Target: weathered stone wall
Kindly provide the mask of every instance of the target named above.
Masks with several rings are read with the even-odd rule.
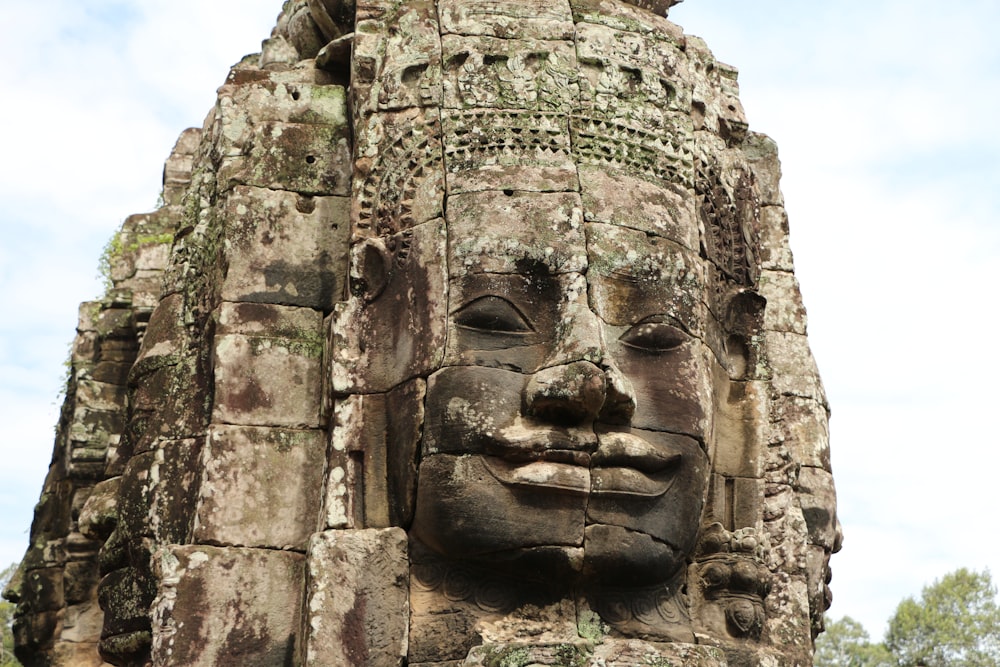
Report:
[[[164,168],[163,206],[154,213],[130,216],[109,243],[101,264],[109,285],[103,300],[81,304],[77,334],[72,346],[66,392],[51,464],[31,529],[30,546],[7,595],[19,604],[15,628],[19,656],[25,665],[46,664],[103,665],[97,650],[103,616],[97,601],[97,585],[100,578],[98,551],[113,529],[121,470],[129,455],[122,446],[126,424],[125,408],[129,374],[146,333],[152,313],[159,300],[161,281],[182,216],[181,199],[190,179],[192,158],[200,139],[200,131],[190,129],[182,134]]]
[[[18,602],[17,651],[25,665],[397,665],[596,664],[808,665],[829,599],[829,555],[840,547],[827,432],[828,405],[807,343],[805,312],[794,273],[776,147],[767,137],[749,131],[737,96],[736,71],[715,60],[704,43],[661,17],[674,2],[624,4],[615,0],[532,1],[288,1],[261,53],[234,66],[201,130],[185,131],[164,169],[164,205],[155,213],[128,218],[107,253],[112,286],[102,301],[83,305],[52,465],[35,516],[28,553],[7,595]],[[666,242],[690,262],[700,293],[667,304],[673,321],[687,322],[708,372],[700,383],[669,385],[659,396],[637,392],[632,404],[688,405],[667,393],[690,392],[709,413],[689,419],[710,466],[690,512],[670,519],[695,531],[696,546],[681,558],[681,592],[635,585],[590,597],[583,582],[570,594],[539,595],[541,586],[445,559],[427,544],[427,490],[419,506],[417,480],[444,480],[439,463],[450,459],[435,398],[463,367],[494,383],[500,416],[523,409],[502,400],[507,375],[479,365],[483,352],[462,347],[452,318],[468,274],[510,276],[528,261],[584,302],[573,323],[599,313],[605,326],[629,323],[634,303],[597,280],[627,270],[635,249]],[[525,218],[543,220],[512,256],[509,238]],[[574,338],[571,362],[597,359]],[[536,383],[551,362],[536,361]]]

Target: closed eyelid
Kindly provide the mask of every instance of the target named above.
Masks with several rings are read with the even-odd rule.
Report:
[[[534,332],[534,328],[523,313],[507,299],[494,295],[486,295],[475,299],[459,308],[452,316],[457,325],[471,329],[509,334],[522,334]]]
[[[663,353],[677,348],[692,339],[689,334],[679,327],[664,321],[663,318],[648,318],[630,327],[619,339],[626,346],[646,352],[655,353]]]

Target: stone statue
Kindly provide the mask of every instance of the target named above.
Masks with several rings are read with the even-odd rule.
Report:
[[[737,97],[736,72],[663,17],[676,0],[358,0],[288,1],[263,52],[235,65],[202,129],[186,131],[166,166],[164,208],[128,219],[109,256],[113,286],[103,301],[84,305],[56,450],[21,571],[6,594],[19,602],[16,636],[25,665],[556,665],[808,665],[829,599],[829,555],[841,546],[829,460],[826,402],[805,337],[805,317],[792,265],[773,142],[749,130]]]

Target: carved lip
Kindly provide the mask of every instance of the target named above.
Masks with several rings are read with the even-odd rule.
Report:
[[[566,463],[539,460],[526,463],[510,462],[500,458],[487,456],[482,458],[486,468],[496,479],[505,485],[515,487],[545,488],[574,494],[585,495],[589,494],[591,489],[591,470],[587,467]]]
[[[675,450],[656,446],[628,433],[615,432],[597,435],[597,449],[592,453],[575,449],[557,448],[566,438],[553,438],[551,433],[545,433],[543,437],[511,443],[498,443],[494,450],[495,456],[483,456],[484,465],[494,478],[507,486],[549,489],[568,493],[626,497],[656,497],[664,494],[673,483],[673,469],[681,459],[681,453]],[[572,438],[572,444],[579,445],[579,440]]]

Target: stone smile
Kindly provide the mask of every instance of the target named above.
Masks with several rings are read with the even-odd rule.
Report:
[[[506,486],[517,487],[544,488],[574,494],[652,498],[663,495],[671,486],[673,477],[672,470],[682,459],[681,453],[670,447],[655,446],[639,437],[623,432],[602,433],[596,436],[547,431],[532,438],[522,437],[513,442],[494,442],[489,455],[483,457],[484,464],[493,477]],[[591,449],[597,445],[593,453],[581,449]]]
[[[512,461],[493,456],[483,456],[484,465],[493,477],[506,486],[514,487],[543,488],[571,494],[632,497],[657,497],[663,495],[672,485],[673,475],[669,465],[662,465],[656,470],[650,470],[651,466],[649,460],[628,461],[624,460],[616,461],[617,465],[589,467],[588,463],[597,461],[587,455],[579,452],[549,451],[540,460],[524,461]]]

